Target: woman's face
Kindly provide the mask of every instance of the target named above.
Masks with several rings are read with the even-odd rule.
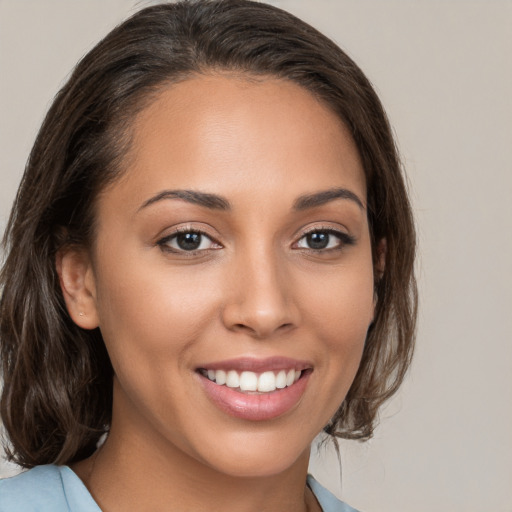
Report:
[[[366,334],[374,313],[372,257],[366,211],[366,181],[357,150],[346,128],[332,112],[298,85],[275,79],[253,80],[224,76],[202,76],[168,87],[135,120],[132,147],[123,177],[100,195],[97,209],[97,238],[86,280],[93,308],[115,370],[112,436],[122,432],[125,439],[143,439],[146,444],[179,452],[218,471],[231,475],[254,476],[277,474],[305,457],[311,442],[340,406],[358,369]]]

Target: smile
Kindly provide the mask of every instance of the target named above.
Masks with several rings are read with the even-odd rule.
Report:
[[[256,421],[263,421],[275,419],[298,407],[307,388],[313,369],[312,363],[281,357],[261,359],[244,358],[214,363],[207,363],[198,367],[196,371],[205,394],[216,407],[224,413],[243,420]]]
[[[239,372],[235,370],[228,370],[200,369],[200,373],[211,381],[220,386],[226,386],[237,390],[241,392],[267,393],[286,388],[298,381],[302,374],[301,370],[288,369],[290,370],[283,369],[278,371],[266,371],[258,374],[252,371],[245,371]]]

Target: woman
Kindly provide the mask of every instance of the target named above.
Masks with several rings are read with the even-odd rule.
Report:
[[[0,320],[4,382],[1,412],[10,440],[9,457],[31,471],[0,483],[0,510],[98,510],[350,510],[306,475],[311,442],[322,429],[334,438],[369,439],[378,408],[399,387],[411,358],[416,308],[413,268],[415,238],[410,208],[388,122],[373,89],[358,67],[331,41],[291,15],[268,5],[239,0],[168,4],[144,9],[114,30],[83,59],[53,103],[34,145],[6,233]]]

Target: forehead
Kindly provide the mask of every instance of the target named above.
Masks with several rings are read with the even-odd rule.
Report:
[[[116,185],[119,193],[123,190],[140,204],[150,195],[169,188],[196,189],[218,194],[250,192],[254,198],[271,190],[280,191],[283,199],[332,187],[350,187],[366,202],[366,183],[358,152],[346,127],[330,108],[302,87],[287,80],[221,75],[207,75],[194,77],[163,89],[148,106],[139,113],[133,124],[132,143],[122,181]]]

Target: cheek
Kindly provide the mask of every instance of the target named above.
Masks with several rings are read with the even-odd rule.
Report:
[[[97,301],[101,330],[115,369],[125,360],[134,361],[143,359],[158,366],[170,356],[175,360],[184,358],[198,336],[215,313],[215,305],[218,300],[218,287],[213,286],[214,277],[209,273],[209,279],[202,273],[173,268],[164,264],[152,265],[142,260],[135,264],[136,259],[126,256],[104,266],[98,276]]]
[[[325,382],[329,389],[326,394],[332,397],[332,414],[336,410],[343,400],[350,387],[359,367],[368,329],[373,319],[374,308],[373,293],[373,272],[370,259],[366,264],[349,272],[348,269],[342,269],[338,272],[334,272],[325,282],[325,287],[310,286],[304,307],[309,313],[310,327],[314,333],[324,353],[321,358],[321,372],[328,377]]]
[[[344,345],[360,344],[364,340],[369,326],[373,319],[374,309],[373,284],[373,274],[371,261],[349,268],[342,268],[324,277],[320,282],[311,282],[303,288],[308,291],[304,298],[307,302],[306,308],[319,333],[323,333],[327,341],[333,344],[333,348],[343,349]]]

